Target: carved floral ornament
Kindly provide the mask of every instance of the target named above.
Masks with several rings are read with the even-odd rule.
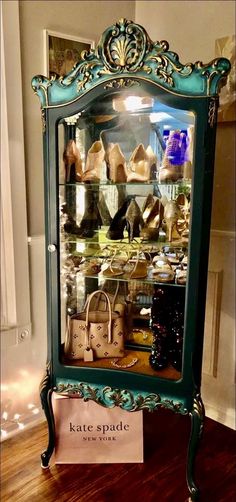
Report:
[[[194,97],[216,95],[220,86],[225,85],[226,77],[230,70],[230,62],[224,58],[218,58],[205,65],[200,62],[184,64],[180,63],[178,55],[174,52],[169,51],[169,45],[167,41],[152,42],[144,28],[137,24],[122,18],[115,24],[107,29],[103,34],[96,48],[82,52],[81,59],[67,75],[63,77],[49,79],[40,75],[33,78],[32,87],[39,96],[43,107],[65,104],[74,100],[102,82],[106,83],[119,76],[125,83],[125,79],[139,78],[153,82],[163,88],[180,95],[185,95]],[[107,88],[115,86],[107,84]]]
[[[161,408],[165,408],[184,415],[189,413],[182,402],[175,402],[170,399],[163,398],[158,394],[152,394],[137,392],[132,392],[128,390],[116,389],[107,386],[107,387],[89,385],[85,383],[75,383],[59,382],[54,390],[59,394],[81,398],[85,401],[91,400],[102,406],[110,408],[117,406],[124,410],[132,412],[146,409],[152,411]]]

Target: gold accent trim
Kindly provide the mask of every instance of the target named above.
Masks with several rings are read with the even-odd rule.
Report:
[[[194,64],[188,63],[185,65],[177,66],[172,59],[165,54],[160,53],[156,55],[152,53],[146,57],[145,63],[152,61],[156,63],[156,67],[157,68],[153,69],[149,66],[145,64],[143,69],[147,74],[151,74],[152,72],[156,75],[166,83],[172,87],[174,87],[174,81],[172,77],[173,72],[179,73],[182,77],[186,78],[193,72],[194,68]]]
[[[214,124],[216,123],[217,113],[217,106],[216,99],[211,99],[209,104],[208,115],[208,122],[211,128],[213,128]]]
[[[193,404],[193,408],[192,409],[189,413],[190,416],[197,415],[200,421],[201,421],[199,433],[199,438],[201,437],[203,430],[203,425],[205,413],[204,406],[200,394],[196,394],[194,398]]]
[[[108,83],[104,85],[104,89],[107,89],[112,88],[117,89],[131,87],[137,85],[139,86],[140,84],[141,83],[136,80],[128,79],[119,78],[121,79],[115,79]]]
[[[50,380],[50,375],[51,363],[49,360],[46,365],[46,370],[44,375],[39,385],[39,388],[40,394],[47,388]]]
[[[43,135],[44,133],[45,135],[46,129],[46,121],[45,117],[46,113],[45,112],[45,108],[42,108],[41,111],[42,128]]]
[[[140,80],[145,81],[165,91],[176,96],[181,97],[192,99],[209,99],[209,96],[203,95],[195,95],[193,96],[177,93],[172,90],[168,89],[156,82],[150,81],[150,79],[140,76],[137,77],[136,75],[133,77],[129,75],[125,76],[122,77],[124,78],[130,78],[128,79],[134,78]],[[100,85],[103,85],[107,82],[103,81],[105,82],[99,82],[89,89],[85,91],[82,95],[69,102],[56,105],[49,105],[44,107],[44,109],[58,108],[62,107],[67,106],[74,103],[85,96],[86,94],[94,89]],[[114,80],[118,77],[114,77],[109,80]],[[216,98],[216,96],[211,96],[212,98]]]
[[[45,89],[44,85],[40,85],[38,86],[41,90],[42,88],[42,90],[44,94],[47,107],[49,106],[48,103],[48,96],[47,91],[48,85]],[[34,88],[34,94],[36,94],[39,98],[38,93]],[[44,108],[46,108],[45,106]]]
[[[216,58],[205,64],[203,62],[199,61],[198,60],[195,64],[195,69],[205,69],[202,73],[202,77],[206,77],[207,81],[207,92],[208,98],[210,95],[210,89],[211,83],[213,79],[215,76],[220,74],[226,78],[228,74],[228,71],[220,70],[217,69],[213,72],[209,70],[210,67],[214,67],[217,68],[218,62],[222,58]],[[224,81],[222,84],[222,78],[220,83],[220,81],[219,80],[218,87],[218,91],[224,85]]]

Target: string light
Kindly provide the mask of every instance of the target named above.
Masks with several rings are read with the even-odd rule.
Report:
[[[34,408],[32,411],[32,413],[36,415],[37,414],[39,413],[39,409],[38,408]]]
[[[1,390],[2,391],[7,391],[8,389],[8,385],[4,384],[1,384],[1,388],[0,386]]]
[[[18,377],[16,380],[5,383],[1,383],[1,391],[7,391],[3,398],[1,417],[1,440],[4,440],[10,437],[14,436],[14,434],[19,433],[36,421],[39,420],[40,414],[40,408],[37,403],[32,402],[30,397],[34,392],[36,380],[38,384],[38,375],[32,375],[29,380],[29,371],[24,367],[18,370]],[[20,405],[15,410],[15,399],[10,399],[9,397],[18,395],[19,386],[21,388],[20,399]],[[28,400],[24,401],[29,396]],[[23,408],[23,403],[24,403],[24,409]]]

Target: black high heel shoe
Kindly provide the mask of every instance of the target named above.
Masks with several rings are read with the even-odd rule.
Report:
[[[128,196],[125,200],[123,204],[118,210],[113,218],[109,228],[106,235],[107,238],[113,240],[122,240],[124,237],[123,233],[126,225],[126,220],[125,216],[130,203],[132,199],[132,196]]]
[[[105,198],[102,192],[100,192],[99,195],[97,203],[97,205],[100,217],[104,226],[109,226],[111,223],[112,219],[108,208],[106,203]]]
[[[141,211],[137,203],[134,198],[133,198],[130,203],[127,210],[125,215],[126,221],[126,225],[128,233],[129,238],[129,242],[131,242],[135,237],[139,237],[140,235],[141,228],[143,227],[144,223]]]
[[[83,238],[89,238],[93,237],[94,233],[94,231],[99,229],[102,225],[102,220],[95,200],[92,199],[90,203],[85,211],[85,213],[80,223],[80,237]]]
[[[81,231],[80,227],[77,225],[75,220],[71,215],[67,215],[67,217],[66,221],[64,225],[64,231],[69,234],[78,235],[80,235]]]

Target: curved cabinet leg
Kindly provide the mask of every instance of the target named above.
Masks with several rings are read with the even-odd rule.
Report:
[[[195,483],[194,479],[194,475],[195,459],[200,440],[203,432],[204,416],[205,416],[204,407],[200,394],[195,397],[193,404],[193,408],[190,413],[191,419],[191,432],[188,450],[187,467],[187,481],[188,487],[190,494],[190,498],[189,500],[194,502],[199,500],[199,491]]]
[[[40,395],[42,407],[44,411],[47,420],[48,426],[48,445],[46,450],[42,452],[41,457],[41,466],[45,469],[49,467],[49,462],[54,449],[55,443],[55,430],[53,413],[52,406],[52,394],[53,390],[51,386],[50,377],[50,365],[47,365],[46,373],[40,385]]]

